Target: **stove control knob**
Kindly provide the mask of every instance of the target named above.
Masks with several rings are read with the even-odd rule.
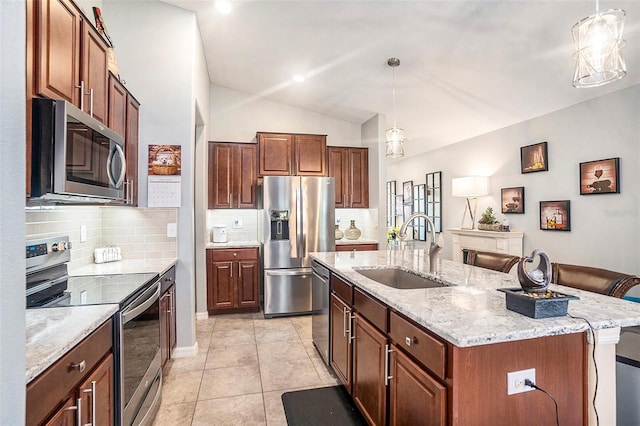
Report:
[[[64,241],[59,241],[61,242],[54,243],[52,246],[52,251],[55,252],[60,252],[65,250],[68,248],[70,248],[70,244],[69,243]]]

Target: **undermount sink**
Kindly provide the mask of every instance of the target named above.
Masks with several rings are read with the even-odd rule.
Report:
[[[370,279],[393,288],[402,289],[433,288],[445,287],[446,285],[432,280],[428,278],[399,268],[387,267],[388,268],[364,269],[353,269],[358,273]]]

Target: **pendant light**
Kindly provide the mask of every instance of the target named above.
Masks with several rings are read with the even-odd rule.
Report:
[[[574,87],[579,88],[597,87],[623,78],[626,74],[626,66],[622,54],[622,50],[625,44],[622,36],[626,11],[619,9],[612,9],[605,12],[599,12],[599,0],[596,0],[596,12],[575,24],[572,29],[573,40],[576,48],[575,58],[577,62],[573,80]]]
[[[386,156],[392,158],[399,158],[404,156],[404,141],[406,140],[404,131],[405,130],[397,127],[397,117],[395,105],[395,68],[400,65],[400,60],[397,58],[389,58],[387,61],[387,65],[392,68],[393,76],[393,89],[392,93],[393,105],[393,112],[394,116],[393,127],[386,131]]]

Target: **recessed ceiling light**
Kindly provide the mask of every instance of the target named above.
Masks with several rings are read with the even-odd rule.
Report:
[[[223,14],[228,14],[232,11],[232,7],[231,3],[227,0],[216,0],[215,2],[215,6],[218,11]]]
[[[293,76],[293,80],[296,82],[301,83],[305,81],[305,77],[302,75],[298,74]]]

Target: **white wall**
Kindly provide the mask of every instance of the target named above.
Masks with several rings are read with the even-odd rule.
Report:
[[[25,54],[25,1],[0,1],[0,169],[2,173],[0,196],[2,203],[0,211],[0,281],[2,285],[2,295],[0,299],[0,417],[2,424],[24,424],[25,402],[25,300],[24,256],[20,256],[24,249],[25,142]]]
[[[370,207],[378,209],[377,220],[377,230],[378,234],[376,237],[380,243],[381,248],[386,240],[386,211],[385,207],[386,199],[386,150],[383,142],[385,137],[385,115],[378,114],[361,125],[363,145],[369,148],[369,185]]]
[[[195,278],[194,229],[195,218],[194,207],[195,177],[195,129],[196,103],[203,109],[208,102],[206,88],[202,94],[202,68],[197,66],[198,62],[196,50],[200,48],[196,19],[193,12],[157,1],[133,1],[103,0],[103,14],[108,21],[108,28],[114,44],[121,77],[127,81],[127,87],[141,103],[140,122],[139,191],[139,204],[144,207],[147,203],[147,153],[149,144],[178,144],[182,146],[182,163],[181,206],[178,210],[178,262],[176,270],[177,276],[177,343],[179,352],[186,354],[190,348],[195,349]]]
[[[500,212],[500,188],[525,186],[525,214],[497,215],[499,219],[507,217],[513,229],[525,232],[524,253],[529,254],[535,248],[544,248],[553,261],[593,266],[633,274],[640,274],[640,219],[640,170],[638,166],[640,158],[640,86],[633,86],[580,104],[415,157],[395,162],[389,164],[387,180],[396,180],[399,189],[403,181],[413,180],[415,184],[425,182],[425,172],[443,171],[443,210],[444,228],[459,227],[465,199],[451,197],[451,178],[475,174],[490,176],[490,196],[478,199],[478,215],[489,205]],[[579,196],[578,163],[620,156],[621,194]],[[543,231],[539,229],[539,200],[571,200],[571,232]],[[526,174],[520,174],[520,147],[548,140],[549,171]],[[446,233],[444,257],[451,259],[451,236]]]
[[[327,134],[327,144],[331,146],[361,146],[361,134],[360,125],[282,103],[266,99],[228,88],[211,84],[210,140],[236,142],[247,142],[255,140],[255,136],[257,131],[317,134]]]

